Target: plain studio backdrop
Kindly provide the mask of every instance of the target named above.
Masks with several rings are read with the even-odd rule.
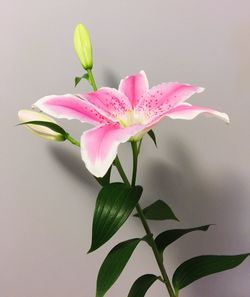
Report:
[[[145,234],[137,218],[130,218],[109,243],[90,255],[85,254],[90,247],[92,218],[96,198],[99,188],[82,163],[78,149],[67,143],[50,143],[36,137],[22,127],[16,127],[18,110],[29,107],[43,95],[90,91],[86,83],[82,83],[74,90],[74,77],[84,74],[73,49],[73,29],[80,21],[88,27],[92,39],[94,60],[94,73],[98,86],[117,86],[121,78],[143,69],[147,73],[150,86],[163,82],[174,81],[199,85],[206,88],[206,92],[194,96],[189,102],[199,105],[211,107],[230,114],[231,124],[227,125],[218,119],[201,116],[192,121],[164,120],[155,129],[158,141],[158,150],[149,138],[145,136],[140,161],[138,182],[144,185],[144,196],[141,204],[145,206],[157,199],[164,199],[172,208],[181,222],[151,222],[154,233],[173,227],[189,227],[212,223],[216,225],[206,232],[197,232],[186,236],[170,246],[165,253],[165,263],[170,277],[178,265],[187,259],[202,254],[237,254],[250,252],[250,147],[249,118],[250,108],[249,91],[250,69],[250,1],[245,0],[233,1],[168,0],[142,1],[128,0],[124,1],[48,0],[39,1],[29,0],[2,0],[0,21],[1,39],[1,78],[1,141],[0,256],[0,297],[94,297],[97,272],[108,251],[118,242]],[[250,262],[248,258],[243,264],[233,270],[202,279],[182,290],[180,297],[249,297]],[[134,280],[144,273],[159,273],[151,251],[145,244],[140,244],[114,287],[107,293],[107,297],[125,297]],[[75,121],[59,121],[77,139],[88,126]],[[128,174],[131,169],[131,154],[129,145],[124,144],[119,151]],[[147,296],[166,297],[165,288],[158,282],[148,291]]]

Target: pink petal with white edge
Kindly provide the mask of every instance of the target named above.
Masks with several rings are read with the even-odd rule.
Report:
[[[126,128],[122,128],[118,125],[105,125],[100,127],[94,128],[83,133],[81,140],[81,155],[84,162],[87,168],[94,176],[99,177],[103,177],[113,162],[117,154],[118,147],[120,143],[125,143],[133,136],[144,129],[144,126],[138,125],[130,126]]]
[[[185,103],[179,105],[167,112],[157,117],[151,121],[150,125],[154,125],[158,122],[164,117],[168,117],[172,119],[176,119],[191,120],[203,113],[212,116],[214,116],[228,123],[230,122],[229,116],[225,113],[220,112],[209,108],[196,106],[193,106],[189,104]]]
[[[200,87],[186,84],[181,84],[174,82],[164,83],[156,86],[150,89],[141,99],[136,109],[137,111],[141,111],[145,112],[148,117],[153,117],[157,115],[167,111],[171,109],[182,102],[183,102],[193,95],[193,94],[202,92],[205,89]]]
[[[115,121],[117,121],[116,118],[117,117],[124,114],[128,111],[132,109],[131,103],[130,102],[126,96],[117,90],[113,88],[103,87],[94,92],[86,93],[87,94],[82,94],[81,97],[89,102],[95,106],[100,110],[104,112]]]
[[[138,103],[142,96],[147,92],[149,88],[148,81],[146,75],[144,71],[140,71],[139,73],[129,76],[125,77],[127,78],[122,79],[119,85],[119,91],[125,94],[129,99],[132,105],[132,107],[135,107]]]
[[[64,95],[56,95],[46,96],[37,101],[34,105],[44,112],[54,117],[58,118],[75,119],[96,125],[98,125],[111,122],[111,120],[107,118],[104,114],[100,113],[92,104],[74,95],[68,94]]]

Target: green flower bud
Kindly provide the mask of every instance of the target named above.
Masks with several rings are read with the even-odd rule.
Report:
[[[58,132],[54,131],[48,127],[40,125],[32,124],[25,124],[26,127],[38,136],[43,138],[47,140],[58,141],[63,141],[65,140],[65,136]],[[18,112],[18,116],[21,123],[36,121],[48,122],[50,123],[57,124],[55,120],[51,118],[40,112],[38,112],[31,110],[21,110]]]
[[[87,30],[82,24],[78,24],[75,29],[74,34],[74,48],[79,59],[84,69],[87,70],[92,69],[93,64],[92,59],[92,48],[90,38]]]

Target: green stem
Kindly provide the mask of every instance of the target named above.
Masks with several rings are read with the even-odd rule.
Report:
[[[138,151],[137,143],[133,141],[134,142],[131,142],[132,149],[133,153],[133,170],[132,177],[131,186],[134,187],[136,183],[137,169],[138,159],[138,155],[139,149]]]
[[[72,144],[77,146],[80,147],[80,143],[68,134],[66,137],[68,141],[72,143]]]
[[[97,89],[96,83],[94,77],[92,73],[92,71],[93,70],[89,69],[87,71],[89,77],[89,81],[94,91],[98,90]]]
[[[130,186],[130,183],[127,177],[125,172],[124,171],[120,161],[118,155],[117,155],[116,159],[115,159],[113,164],[115,165],[122,179],[126,185]]]
[[[146,233],[148,236],[151,248],[152,248],[155,258],[161,273],[166,287],[170,296],[171,297],[175,297],[175,294],[172,288],[170,281],[163,263],[162,260],[161,256],[154,240],[153,235],[148,224],[141,208],[139,204],[137,204],[136,209],[138,214],[140,218]]]
[[[149,238],[151,248],[152,248],[155,258],[161,272],[162,276],[170,297],[175,297],[175,294],[173,290],[169,279],[165,268],[163,263],[162,258],[155,242],[152,233],[145,217],[142,209],[139,203],[138,203],[136,207],[137,212],[145,230],[145,231]],[[131,142],[132,149],[133,153],[133,166],[132,183],[132,187],[135,186],[137,172],[139,148],[137,146],[137,142]]]
[[[163,280],[170,296],[171,297],[176,297],[171,285],[170,281],[163,263],[162,258],[156,245],[152,233],[145,217],[143,213],[143,211],[139,203],[136,205],[136,209],[145,231],[148,236],[150,245],[152,249],[157,263],[159,268],[162,275]],[[135,142],[131,142],[131,144],[133,152],[133,167],[132,180],[131,185],[130,184],[128,179],[123,169],[119,159],[117,155],[114,164],[116,166],[119,173],[121,177],[125,184],[131,186],[135,186],[137,172],[138,156],[139,151],[138,150],[137,143]]]

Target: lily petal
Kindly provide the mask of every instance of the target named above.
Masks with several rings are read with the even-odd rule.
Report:
[[[228,123],[230,122],[229,116],[225,113],[214,110],[209,108],[197,106],[193,106],[193,105],[186,103],[184,103],[177,106],[165,113],[157,117],[150,122],[151,126],[156,124],[158,122],[164,117],[168,117],[172,119],[176,119],[191,120],[203,113],[214,116]]]
[[[56,95],[46,96],[37,101],[34,105],[44,112],[52,116],[57,118],[76,119],[82,122],[87,122],[95,125],[108,123],[112,121],[103,114],[92,104],[74,95],[68,94],[65,95]]]
[[[100,110],[105,113],[115,121],[117,121],[116,118],[124,114],[128,111],[132,109],[132,105],[128,99],[124,94],[113,88],[105,87],[103,87],[94,92],[86,93],[87,94],[82,94],[81,97],[89,102],[95,106]]]
[[[81,155],[84,162],[87,168],[91,173],[97,177],[103,177],[113,162],[116,156],[119,144],[127,142],[130,138],[145,128],[141,125],[135,125],[124,128],[120,127],[118,124],[112,125],[106,125],[99,127],[94,128],[83,133],[81,139]]]
[[[160,114],[167,111],[171,109],[177,105],[183,102],[193,95],[193,94],[202,92],[205,89],[200,87],[186,84],[181,84],[174,82],[168,83],[163,83],[152,88],[142,97],[139,103],[136,108],[137,111],[142,111],[146,113],[148,117],[155,116],[156,114]]]
[[[120,81],[119,87],[119,91],[125,94],[129,99],[133,108],[137,105],[142,96],[147,92],[149,88],[148,81],[146,75],[144,71],[140,71],[139,73],[129,76],[126,77]]]

